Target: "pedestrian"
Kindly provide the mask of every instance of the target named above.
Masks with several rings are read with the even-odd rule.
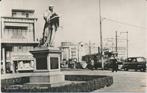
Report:
[[[112,72],[116,71],[117,73],[118,68],[117,59],[113,58],[115,59],[112,59]]]
[[[94,67],[94,61],[95,60],[91,59],[91,67],[92,71]]]

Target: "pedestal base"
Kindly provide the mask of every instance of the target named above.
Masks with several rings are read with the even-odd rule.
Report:
[[[61,51],[57,48],[38,48],[32,51],[30,51],[33,55],[33,56],[35,59],[35,65],[36,63],[35,68],[36,68],[34,73],[33,73],[31,77],[30,75],[30,83],[27,85],[36,85],[41,86],[39,85],[43,85],[47,86],[45,85],[51,86],[55,84],[58,84],[64,82],[64,75],[63,75],[61,71],[60,73],[60,63]]]
[[[30,83],[51,83],[49,84],[55,83],[64,82],[64,76],[60,71],[56,72],[52,71],[54,72],[43,72],[39,73],[39,72],[33,74],[30,78]]]

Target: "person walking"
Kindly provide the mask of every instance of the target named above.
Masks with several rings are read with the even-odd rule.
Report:
[[[112,72],[116,71],[117,73],[118,68],[117,59],[113,58],[115,59],[112,59]]]
[[[90,63],[89,66],[91,70],[94,70],[94,60],[92,59],[90,59]]]

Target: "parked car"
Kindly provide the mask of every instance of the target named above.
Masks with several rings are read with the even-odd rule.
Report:
[[[130,69],[134,69],[135,71],[139,70],[145,72],[146,70],[146,59],[143,57],[130,57],[128,58],[127,58],[123,64],[122,69],[125,69],[123,70],[128,71]]]

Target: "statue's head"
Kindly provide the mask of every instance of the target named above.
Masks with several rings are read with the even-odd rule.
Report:
[[[54,6],[52,5],[50,5],[49,8],[50,11],[53,11]]]

